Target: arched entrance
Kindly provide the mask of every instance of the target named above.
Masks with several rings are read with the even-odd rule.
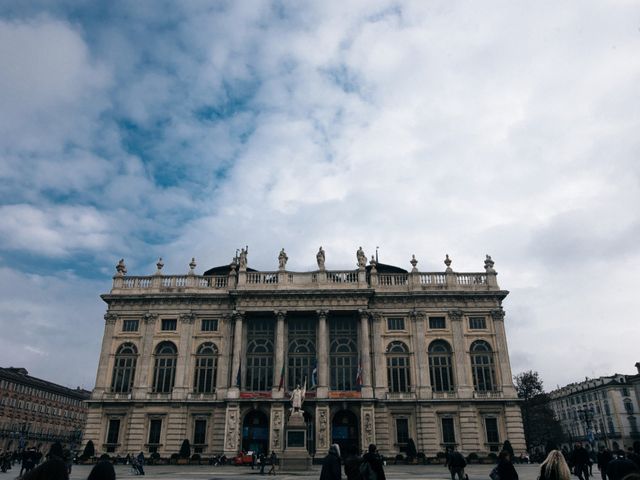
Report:
[[[269,421],[267,415],[261,411],[257,410],[253,410],[246,414],[243,422],[242,435],[242,450],[246,452],[251,451],[267,454],[269,453],[268,445],[269,439]]]
[[[340,447],[342,452],[346,452],[348,448],[354,448],[359,452],[359,433],[357,416],[352,412],[348,410],[341,410],[335,414],[332,423],[332,443],[337,443]]]

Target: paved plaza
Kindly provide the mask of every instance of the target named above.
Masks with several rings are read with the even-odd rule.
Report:
[[[256,480],[262,477],[257,470],[252,470],[248,467],[227,466],[223,467],[199,466],[175,466],[171,465],[161,466],[145,466],[146,477],[138,477],[132,474],[129,466],[117,465],[116,470],[117,479],[143,478],[147,480],[160,479],[164,480],[173,479],[222,480],[228,479],[235,480],[251,479]],[[426,466],[412,465],[390,465],[385,468],[386,475],[389,480],[399,479],[404,480],[424,479],[443,480],[451,480],[447,469],[441,465],[430,465]],[[321,466],[314,466],[312,470],[307,472],[278,472],[278,478],[283,480],[307,478],[312,479],[319,479]],[[470,480],[489,480],[489,473],[493,467],[492,465],[471,465],[466,470]],[[536,480],[539,472],[539,465],[534,464],[530,465],[515,465],[521,480]],[[80,466],[74,466],[71,478],[75,480],[86,479],[92,467],[84,465]],[[9,473],[4,477],[0,473],[0,478],[15,478]]]

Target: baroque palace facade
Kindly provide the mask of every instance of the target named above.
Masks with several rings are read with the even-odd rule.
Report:
[[[85,441],[92,439],[98,452],[121,453],[144,451],[168,456],[178,452],[183,439],[188,439],[196,453],[234,455],[241,450],[283,452],[290,392],[298,385],[307,386],[303,408],[310,454],[324,455],[332,442],[364,449],[373,442],[387,457],[405,451],[412,440],[417,450],[431,457],[449,447],[480,454],[497,451],[507,438],[518,452],[525,448],[521,415],[510,367],[502,303],[508,292],[499,288],[493,261],[487,256],[484,273],[454,273],[447,255],[445,272],[420,273],[414,256],[411,271],[367,260],[361,248],[357,253],[357,269],[345,271],[326,271],[322,247],[317,255],[318,269],[310,272],[288,272],[285,250],[280,251],[278,271],[255,271],[247,266],[248,249],[240,252],[229,266],[213,268],[202,275],[195,274],[195,260],[186,275],[163,275],[161,259],[153,276],[128,276],[122,259],[117,266],[111,293],[101,296],[108,306],[95,390],[89,402]]]

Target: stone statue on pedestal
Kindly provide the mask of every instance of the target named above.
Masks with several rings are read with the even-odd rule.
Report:
[[[278,257],[279,265],[279,269],[281,270],[285,270],[287,261],[288,261],[288,257],[285,252],[284,248],[282,248],[280,252]]]
[[[246,248],[242,248],[239,255],[238,259],[239,267],[240,270],[246,270],[248,261],[247,262],[248,250],[248,245]]]
[[[316,256],[317,260],[318,267],[320,271],[324,271],[325,269],[325,252],[322,247],[321,245]]]
[[[292,405],[291,414],[297,414],[301,415],[302,413],[301,408],[305,398],[306,392],[306,384],[301,388],[299,384],[298,384],[291,394],[290,398]]]
[[[364,269],[366,266],[367,261],[366,256],[361,246],[360,246],[356,253],[358,266],[360,269]]]

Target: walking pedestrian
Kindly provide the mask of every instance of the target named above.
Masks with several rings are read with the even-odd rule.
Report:
[[[623,456],[619,456],[610,462],[607,466],[607,476],[609,480],[621,480],[630,474],[638,473],[638,468],[633,461],[626,458],[622,455]]]
[[[358,454],[357,448],[353,446],[345,447],[344,470],[347,480],[361,480],[360,475],[360,466],[362,462],[362,458]]]
[[[361,474],[364,478],[364,480],[386,480],[385,474],[383,466],[383,461],[378,452],[375,444],[369,444],[368,451],[363,457],[360,469]]]
[[[320,480],[341,480],[341,469],[340,448],[338,444],[332,444],[329,449],[327,456],[323,459],[323,464],[320,476]]]
[[[541,465],[539,480],[570,480],[571,475],[570,470],[566,462],[562,453],[558,450],[552,450]]]
[[[456,475],[458,476],[458,480],[465,480],[465,474],[464,470],[466,466],[466,461],[464,457],[460,452],[455,450],[450,450],[447,459],[447,466],[449,469],[451,477],[451,480],[455,480]]]
[[[504,450],[500,452],[498,459],[498,464],[495,470],[498,476],[499,480],[518,480],[518,474],[511,460],[510,452]]]
[[[100,461],[93,467],[86,480],[116,480],[116,476],[114,468],[112,463],[108,461]]]
[[[22,480],[68,480],[69,477],[65,463],[60,459],[54,456],[37,467],[32,469],[22,477]]]
[[[271,474],[276,475],[276,466],[278,462],[278,458],[275,452],[275,451],[272,450],[272,452],[270,456],[270,461],[271,467],[268,473],[270,476]]]
[[[574,470],[574,474],[578,476],[579,480],[589,480],[589,466],[590,460],[588,451],[584,448],[580,442],[575,444],[574,450],[571,457]]]
[[[144,454],[142,451],[137,455],[136,459],[137,463],[137,468],[140,475],[145,475],[144,468],[143,469],[145,460]]]
[[[613,456],[609,449],[604,446],[600,446],[599,451],[597,455],[597,466],[601,474],[601,480],[607,480],[607,466],[609,462],[613,459]]]

